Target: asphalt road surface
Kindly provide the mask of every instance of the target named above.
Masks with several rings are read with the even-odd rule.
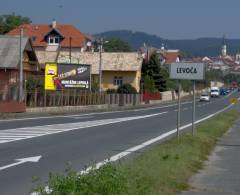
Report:
[[[30,118],[13,119],[9,120],[0,120],[0,195],[28,195],[33,185],[32,179],[34,175],[45,180],[50,172],[61,172],[66,168],[66,164],[70,163],[74,169],[81,170],[87,166],[104,160],[143,143],[153,143],[147,142],[172,130],[176,129],[177,110],[177,105],[158,106],[148,108],[125,111],[78,114],[71,115]],[[236,106],[230,106],[229,99],[233,97],[239,98],[239,93],[236,92],[227,96],[213,99],[209,102],[197,102],[196,107],[196,120],[199,120],[226,108],[231,109]],[[192,102],[182,104],[181,123],[182,127],[192,122]],[[28,157],[37,157],[33,158],[28,159]]]

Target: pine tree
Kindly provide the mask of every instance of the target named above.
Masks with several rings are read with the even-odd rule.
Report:
[[[149,64],[145,67],[146,71],[145,69],[147,75],[154,80],[154,84],[156,89],[161,92],[167,90],[167,81],[169,77],[167,70],[163,67],[161,66],[159,57],[155,52],[150,58]]]

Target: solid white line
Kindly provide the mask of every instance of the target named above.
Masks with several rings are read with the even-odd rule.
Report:
[[[178,104],[170,104],[170,105],[154,107],[155,106],[148,108],[143,108],[131,110],[127,110],[121,111],[123,110],[115,111],[99,112],[95,112],[83,114],[65,115],[52,116],[36,117],[25,118],[11,119],[4,119],[0,120],[0,122],[16,121],[31,120],[46,119],[59,118],[63,117],[64,118],[68,118],[79,117],[95,115],[108,114],[115,113],[132,112],[147,110],[151,110],[164,108],[173,107],[177,105]],[[191,101],[187,102],[184,102],[180,104],[182,105],[189,104],[193,102]]]
[[[91,166],[86,169],[82,171],[80,171],[80,174],[86,174],[91,170],[98,169],[102,166],[110,162],[113,162],[119,160],[124,157],[146,147],[150,145],[166,138],[176,133],[177,131],[177,129],[173,129],[159,136],[142,143],[126,150],[111,157],[110,158],[100,162],[95,165],[97,166],[93,167]],[[203,118],[196,121],[196,125],[197,124],[208,119],[217,115],[218,114],[223,112],[233,106],[233,104],[230,104],[230,105],[221,110],[220,110],[213,114],[211,114]],[[191,126],[193,124],[191,123],[188,124],[180,127],[180,129],[181,131]]]

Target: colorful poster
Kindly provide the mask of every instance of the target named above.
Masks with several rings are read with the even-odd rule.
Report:
[[[54,82],[54,79],[57,75],[57,64],[53,64],[49,63],[50,64],[46,64],[45,69],[45,90],[56,90],[56,86]]]
[[[54,78],[55,82],[55,85],[57,85],[57,88],[77,88],[89,90],[90,88],[90,76],[91,72],[90,69],[90,65],[82,64],[58,64],[57,67],[57,77]]]

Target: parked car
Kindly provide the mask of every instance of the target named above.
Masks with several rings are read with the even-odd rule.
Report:
[[[202,94],[200,97],[200,101],[205,101],[206,102],[210,101],[210,97],[209,94]]]

